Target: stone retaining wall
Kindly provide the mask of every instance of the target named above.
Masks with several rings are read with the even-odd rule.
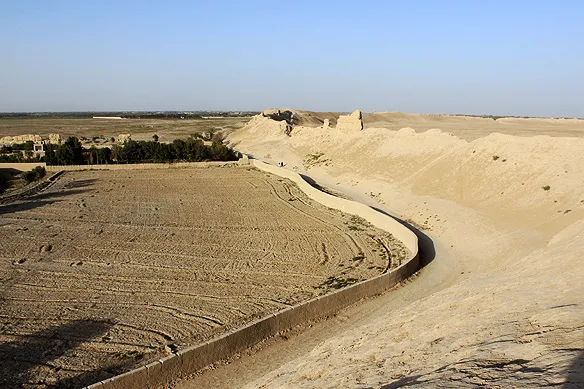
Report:
[[[289,179],[295,183],[300,189],[312,199],[330,208],[336,209],[346,213],[357,215],[365,219],[377,227],[391,233],[394,237],[403,242],[410,252],[417,253],[418,245],[416,235],[393,218],[387,216],[379,212],[364,204],[330,195],[315,188],[308,183],[297,173],[283,168],[277,167],[255,159],[251,159],[250,164],[261,170]]]
[[[363,204],[329,195],[312,187],[297,173],[256,160],[250,160],[250,164],[261,170],[292,180],[311,198],[328,207],[359,216],[376,226],[389,232],[404,243],[411,253],[410,257],[399,266],[389,272],[274,313],[206,342],[189,347],[162,359],[115,377],[91,385],[86,389],[133,389],[156,388],[168,384],[181,377],[187,376],[217,361],[228,358],[270,337],[304,323],[333,315],[342,309],[360,300],[380,294],[394,286],[414,273],[419,268],[418,242],[415,234],[395,220]]]
[[[52,175],[46,180],[41,181],[37,183],[31,187],[20,190],[15,193],[5,196],[0,196],[0,204],[8,203],[24,198],[36,194],[45,190],[50,187],[63,172],[64,171],[58,171]]]

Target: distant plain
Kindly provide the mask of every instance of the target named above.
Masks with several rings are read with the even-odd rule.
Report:
[[[251,119],[246,117],[227,117],[223,118],[195,119],[123,119],[119,120],[111,119],[46,118],[18,118],[0,119],[0,137],[30,134],[36,134],[46,137],[50,134],[57,133],[65,138],[69,136],[86,137],[98,136],[111,137],[116,137],[120,134],[131,133],[133,140],[151,140],[154,134],[159,136],[161,142],[180,138],[184,138],[196,133],[207,132],[211,130],[228,133],[243,127]]]

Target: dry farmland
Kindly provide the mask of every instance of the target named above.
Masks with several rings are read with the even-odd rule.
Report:
[[[387,249],[391,250],[393,262],[406,252],[398,242],[356,218],[313,203],[291,183],[251,168],[231,166],[181,169],[66,172],[50,189],[31,197],[0,206],[0,343],[0,387],[19,387],[23,382],[37,387],[52,386],[65,387],[91,383],[175,350],[211,337],[258,317],[350,283],[381,273],[388,264]]]
[[[178,138],[183,139],[193,134],[211,131],[221,131],[226,134],[242,127],[249,121],[249,117],[226,117],[224,118],[194,119],[185,120],[175,119],[131,119],[117,120],[95,119],[59,118],[34,118],[0,119],[0,137],[28,134],[37,134],[47,138],[50,133],[58,133],[65,139],[69,136],[81,136],[85,137],[100,136],[108,137],[112,136],[116,138],[122,133],[130,133],[133,140],[152,140],[152,135],[157,134],[161,141],[171,141]]]

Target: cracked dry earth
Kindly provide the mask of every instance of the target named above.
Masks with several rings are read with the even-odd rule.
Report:
[[[387,249],[395,263],[407,255],[400,243],[358,219],[313,203],[292,183],[250,168],[232,166],[183,169],[67,172],[48,190],[17,202],[0,206],[0,361],[0,387],[5,388],[28,387],[32,388],[79,387],[113,375],[185,346],[202,341],[254,319],[341,286],[380,274],[388,264]]]

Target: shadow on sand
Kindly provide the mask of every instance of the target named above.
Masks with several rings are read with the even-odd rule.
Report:
[[[562,388],[565,389],[569,389],[584,388],[584,349],[580,349],[580,352],[571,365],[568,370],[567,373],[566,381]]]
[[[394,389],[419,386],[424,387],[442,387],[441,382],[444,382],[447,387],[450,378],[442,379],[434,374],[434,378],[428,378],[429,374],[425,375],[413,375],[401,378],[391,383],[381,386],[380,389]],[[562,389],[580,389],[584,388],[584,349],[579,349],[578,355],[565,373],[566,377],[565,381],[561,386]],[[521,377],[516,377],[517,385],[521,387],[533,387],[534,379],[522,383]],[[433,371],[432,373],[439,373],[447,370],[451,366],[445,366]],[[494,380],[490,384],[499,387],[498,383]],[[559,387],[559,385],[544,385],[540,387],[549,386]],[[542,383],[547,381],[543,380],[544,375],[542,375]],[[525,368],[527,372],[529,368]]]
[[[420,267],[424,267],[430,263],[435,259],[436,254],[434,244],[431,238],[424,233],[407,222],[401,219],[396,217],[381,209],[376,207],[370,207],[373,209],[394,219],[414,233],[418,239],[418,243],[420,263]]]
[[[420,261],[420,267],[424,267],[434,260],[436,255],[434,244],[431,238],[418,229],[402,219],[398,218],[379,208],[371,206],[371,208],[381,213],[394,219],[414,233],[418,238],[418,242]],[[561,389],[584,389],[584,349],[579,349],[579,353],[566,372],[566,380]],[[432,386],[432,381],[422,375],[411,375],[380,387],[382,389],[394,389],[410,387],[420,385],[427,387]],[[312,186],[326,193],[326,189],[320,186],[315,180],[308,176],[301,174],[299,175]],[[445,367],[437,370],[437,371],[445,369]],[[366,389],[373,389],[372,387]]]
[[[62,201],[62,197],[88,192],[90,189],[66,189],[62,191],[49,191],[20,198],[6,204],[0,204],[0,215],[4,215],[28,210],[52,204],[56,202]]]
[[[48,386],[56,388],[78,388],[89,385],[97,381],[97,372],[92,371],[77,374],[73,377],[67,378],[61,380],[49,378],[46,383],[40,382],[44,378],[34,371],[40,368],[48,368],[58,373],[59,369],[58,365],[51,362],[66,355],[81,343],[103,336],[114,324],[108,322],[89,320],[77,320],[66,324],[50,327],[29,335],[22,336],[23,340],[16,341],[0,344],[0,388],[21,388],[30,383],[48,384]]]
[[[69,189],[72,188],[76,188],[87,187],[93,185],[94,182],[98,180],[95,179],[86,179],[82,180],[77,180],[71,181],[66,184],[65,183],[65,188]]]

